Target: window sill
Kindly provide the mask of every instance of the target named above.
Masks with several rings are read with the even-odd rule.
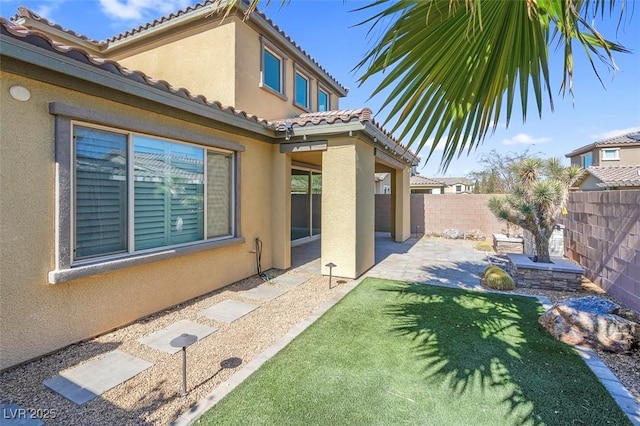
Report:
[[[50,271],[48,275],[48,284],[59,284],[74,280],[79,278],[111,272],[135,266],[196,253],[209,250],[236,245],[243,244],[246,240],[242,237],[237,237],[223,240],[199,243],[194,245],[148,253],[141,255],[136,255],[123,259],[111,260],[93,264],[74,267],[67,269],[62,269]]]
[[[271,94],[272,94],[286,101],[288,100],[288,97],[282,93],[277,91],[277,90],[270,88],[272,87],[267,86],[260,82],[259,87],[264,90]]]
[[[293,104],[294,106],[303,111],[306,113],[310,113],[311,111],[308,107],[304,106],[304,105],[294,101]]]

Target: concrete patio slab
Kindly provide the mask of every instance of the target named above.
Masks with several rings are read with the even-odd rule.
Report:
[[[270,284],[263,284],[250,290],[239,293],[244,297],[255,300],[264,301],[270,301],[275,299],[283,294],[287,292],[287,290],[276,287]]]
[[[216,328],[206,326],[187,320],[181,320],[163,329],[157,331],[145,337],[138,339],[139,342],[158,350],[172,354],[182,350],[170,345],[170,341],[184,333],[197,336],[199,340],[211,334],[217,330]]]
[[[62,372],[53,378],[45,380],[43,384],[76,404],[81,405],[100,395],[106,391],[130,379],[153,365],[151,363],[118,350],[106,354],[100,358]]]
[[[33,415],[34,410],[37,414],[38,410],[32,409],[28,410],[17,404],[8,404],[0,403],[0,425],[5,426],[39,426],[44,425],[43,421]],[[48,414],[46,410],[41,410],[44,414]],[[55,412],[50,415],[55,416]]]
[[[215,320],[228,323],[231,323],[258,308],[260,306],[233,300],[226,300],[199,312],[199,316],[203,316]]]
[[[292,275],[287,274],[276,277],[271,281],[275,284],[279,284],[288,286],[292,287],[296,287],[304,283],[309,280],[310,276],[296,275]]]

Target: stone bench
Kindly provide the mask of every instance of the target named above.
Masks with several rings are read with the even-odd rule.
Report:
[[[516,285],[527,288],[531,288],[551,290],[573,291],[580,290],[585,269],[565,259],[556,257],[551,257],[552,263],[547,263],[535,262],[528,255],[511,253],[506,255],[509,261],[511,274],[516,282]]]
[[[523,249],[524,245],[523,238],[517,237],[508,237],[503,234],[493,234],[493,247],[494,251],[498,254],[517,253],[523,253]]]

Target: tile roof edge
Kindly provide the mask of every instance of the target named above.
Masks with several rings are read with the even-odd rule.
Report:
[[[73,53],[80,54],[85,60],[87,64],[112,74],[121,76],[129,80],[143,84],[148,87],[163,91],[179,98],[188,100],[193,102],[236,117],[251,122],[258,124],[265,128],[269,128],[269,122],[265,119],[230,106],[224,106],[218,101],[209,101],[204,95],[192,95],[187,88],[176,88],[164,80],[154,79],[141,71],[131,70],[123,66],[116,61],[99,57],[88,52],[80,47],[64,45],[55,41],[45,33],[19,25],[0,16],[0,34],[22,41],[32,46],[47,49],[41,45],[28,41],[28,37],[35,37],[43,41],[52,51],[78,62],[84,62]]]
[[[13,16],[9,20],[21,26],[20,19],[31,19],[71,36],[88,43],[95,44],[97,49],[106,46],[106,41],[99,41],[88,37],[73,30],[65,28],[32,11],[24,6],[18,6],[18,13]]]

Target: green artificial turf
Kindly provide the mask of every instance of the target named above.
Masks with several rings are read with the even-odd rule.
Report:
[[[202,417],[199,424],[288,425],[539,425],[628,425],[629,420],[571,347],[551,338],[536,321],[543,309],[535,299],[475,292],[368,278],[295,340]]]

